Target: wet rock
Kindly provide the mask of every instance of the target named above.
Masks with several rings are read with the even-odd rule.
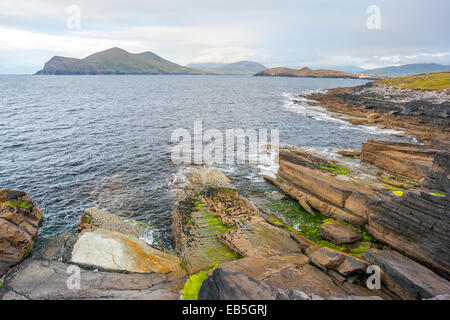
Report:
[[[388,244],[394,249],[410,257],[423,264],[428,266],[445,277],[450,278],[450,235],[448,231],[450,228],[450,203],[447,198],[421,191],[422,192],[407,192],[403,196],[386,201],[381,204],[376,215],[370,216],[368,230],[372,236],[381,242]]]
[[[387,286],[391,290],[404,299],[421,299],[432,298],[439,295],[450,294],[450,283],[445,279],[439,276],[435,273],[414,261],[404,256],[397,252],[389,250],[383,250],[371,249],[363,253],[363,258],[370,264],[378,265],[382,271],[382,280]]]
[[[83,214],[80,220],[78,227],[78,232],[81,232],[85,230],[92,230],[98,228],[138,237],[139,231],[137,227],[128,222],[124,221],[116,215],[103,211],[99,210],[95,208],[88,208]]]
[[[63,236],[53,238],[35,255],[9,272],[5,277],[3,286],[0,290],[0,300],[54,299],[149,299],[154,300],[179,299],[179,293],[187,277],[171,277],[174,275],[153,272],[147,273],[121,273],[115,272],[111,273],[100,271],[86,270],[68,262],[73,242],[78,236],[68,234]],[[80,277],[79,288],[74,278],[79,269]]]
[[[100,268],[104,270],[115,271],[122,271],[141,273],[146,273],[153,272],[165,274],[172,273],[178,275],[184,273],[180,265],[180,261],[177,256],[168,254],[153,248],[143,241],[133,236],[103,229],[93,229],[95,230],[82,232],[73,246],[70,262],[92,268]]]
[[[39,206],[32,201],[32,199],[23,192],[3,189],[0,192],[0,276],[6,273],[12,267],[23,260],[29,253],[33,246],[35,237],[37,236],[39,224],[42,217],[42,212]]]
[[[321,230],[321,237],[330,241],[336,244],[346,244],[353,243],[357,241],[361,240],[361,236],[358,232],[351,228],[341,224],[337,223],[328,223],[320,226]]]
[[[387,171],[407,177],[415,179],[420,179],[425,178],[427,173],[430,169],[437,150],[433,149],[426,145],[421,145],[409,143],[403,143],[387,141],[378,141],[370,140],[362,144],[361,160],[374,165]]]

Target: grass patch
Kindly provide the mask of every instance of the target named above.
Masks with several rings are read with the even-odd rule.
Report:
[[[397,77],[383,80],[379,80],[381,83],[399,88],[406,89],[431,90],[441,90],[450,89],[450,72],[441,72],[437,73],[431,73],[423,74],[401,77]]]

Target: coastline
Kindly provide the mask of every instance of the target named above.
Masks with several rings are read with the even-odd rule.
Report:
[[[296,298],[315,299],[337,297],[357,297],[389,299],[426,299],[450,293],[448,255],[445,249],[450,242],[444,227],[448,224],[448,162],[449,147],[448,118],[433,109],[407,109],[414,101],[407,101],[403,110],[395,103],[377,98],[377,93],[364,91],[369,85],[355,88],[340,88],[309,96],[329,111],[352,116],[350,122],[400,130],[427,142],[424,148],[411,144],[368,142],[362,146],[361,160],[379,168],[364,171],[299,148],[280,148],[280,168],[275,178],[267,178],[288,195],[300,203],[308,215],[317,211],[326,216],[313,232],[303,232],[271,211],[272,206],[241,196],[224,174],[216,170],[204,169],[193,170],[172,215],[175,238],[175,253],[162,253],[137,239],[135,233],[111,216],[105,220],[115,222],[108,225],[97,223],[94,214],[85,213],[80,220],[79,233],[55,237],[36,254],[5,274],[0,291],[0,298],[100,298],[106,295],[121,298],[177,299],[182,293],[191,297],[220,297],[225,292],[228,298]],[[25,288],[31,280],[26,273],[62,272],[71,265],[81,267],[85,277],[92,280],[101,276],[119,284],[111,289],[85,283],[88,291],[74,292],[64,288],[66,277],[34,279],[35,291]],[[116,267],[103,259],[85,260],[92,253],[93,247],[83,245],[87,237],[91,242],[108,240],[108,249],[123,245],[136,265]],[[384,273],[383,288],[375,293],[364,287],[367,266],[372,263],[380,265]],[[232,287],[243,287],[251,278],[254,286],[248,286],[241,296],[230,296]],[[415,205],[411,220],[405,214],[400,222],[390,212],[401,213]],[[14,206],[2,206],[2,214],[24,211]],[[49,281],[56,290],[49,294],[41,290]],[[399,160],[394,165],[386,151],[394,152]],[[207,285],[194,281],[200,274]],[[318,233],[322,239],[319,243],[312,240]],[[425,203],[425,214],[417,203]],[[147,286],[135,285],[143,279]],[[424,282],[433,284],[431,288],[423,286]],[[445,98],[442,104],[447,107],[449,99]],[[156,260],[158,266],[148,268]],[[92,296],[82,296],[90,290]],[[402,271],[395,267],[400,263]],[[415,272],[410,269],[417,265]]]

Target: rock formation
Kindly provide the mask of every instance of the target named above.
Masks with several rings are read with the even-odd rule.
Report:
[[[42,212],[39,206],[32,201],[33,200],[22,191],[4,190],[0,190],[0,277],[12,267],[23,260],[27,256],[31,250],[38,232],[38,227],[42,217]]]

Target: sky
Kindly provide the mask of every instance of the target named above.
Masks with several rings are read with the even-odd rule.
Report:
[[[271,0],[140,0],[0,0],[0,74],[25,74],[34,73],[42,68],[45,62],[56,55],[83,58],[93,53],[113,47],[119,47],[134,53],[151,51],[169,60],[182,65],[190,63],[215,62],[227,63],[243,60],[257,61],[269,67],[309,67],[358,66],[364,68],[371,68],[414,63],[431,62],[450,65],[450,1],[446,0],[313,0],[309,1]]]

